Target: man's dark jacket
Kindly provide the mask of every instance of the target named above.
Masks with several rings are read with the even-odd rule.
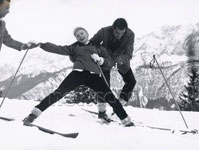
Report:
[[[117,63],[119,71],[124,74],[129,70],[130,66],[130,61],[132,58],[132,56],[134,48],[134,39],[135,35],[133,31],[130,29],[128,27],[123,37],[119,40],[114,43],[114,39],[112,30],[112,26],[108,26],[108,27],[103,28],[97,32],[94,36],[90,41],[94,43],[96,45],[101,45],[101,46],[106,48],[111,58],[113,64]]]

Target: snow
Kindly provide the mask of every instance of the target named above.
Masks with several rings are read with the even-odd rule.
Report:
[[[95,115],[89,113],[82,110],[85,109],[97,111],[97,108],[95,104],[77,104],[79,105],[71,104],[63,104],[63,102],[58,102],[45,111],[41,115],[34,123],[41,126],[63,133],[79,132],[79,136],[75,139],[67,138],[54,134],[53,135],[39,131],[37,128],[23,126],[22,122],[23,118],[27,116],[34,106],[38,104],[38,101],[29,100],[29,101],[13,99],[6,99],[0,111],[0,116],[15,118],[17,120],[10,122],[0,120],[0,149],[5,150],[49,150],[64,150],[68,149],[73,150],[122,150],[152,150],[183,150],[190,149],[194,150],[199,148],[197,148],[199,138],[199,134],[189,134],[183,135],[175,130],[177,132],[173,133],[169,131],[164,131],[145,128],[139,126],[127,128],[114,122],[109,125],[101,124]],[[136,122],[140,121],[150,125],[175,129],[186,129],[179,112],[175,111],[165,111],[136,108],[129,106],[125,108],[131,118]],[[199,129],[199,123],[198,118],[199,112],[182,112],[190,129]],[[113,110],[108,105],[106,110],[109,116]],[[116,116],[112,116],[112,118],[119,121]]]
[[[139,127],[126,128],[116,123],[111,123],[110,125],[100,124],[96,116],[83,111],[82,108],[97,111],[97,108],[94,104],[64,105],[60,102],[54,105],[44,112],[35,122],[35,124],[54,130],[65,133],[76,132],[80,133],[76,139],[65,138],[58,135],[51,135],[40,131],[34,127],[27,127],[23,125],[21,120],[28,115],[34,106],[39,102],[31,100],[27,101],[14,99],[7,99],[0,110],[0,116],[15,118],[15,121],[11,122],[0,120],[0,149],[4,150],[101,150],[175,150],[196,149],[198,144],[199,136],[190,134],[182,135],[177,132],[173,134],[167,131],[162,131]],[[136,36],[145,34],[165,22],[171,24],[171,22],[164,19],[175,20],[173,24],[179,24],[177,17],[171,13],[161,13],[170,15],[166,17],[152,11],[149,13],[151,21],[146,24],[146,20],[141,18],[148,18],[144,12],[153,8],[156,2],[151,5],[145,2],[138,1],[132,2],[134,4],[127,7],[136,7],[134,8],[126,9],[126,3],[114,3],[115,1],[92,1],[87,0],[82,3],[75,1],[67,1],[59,0],[59,2],[43,0],[32,0],[28,1],[24,0],[13,1],[11,7],[10,14],[5,18],[7,29],[14,39],[25,42],[33,39],[40,42],[44,42],[49,41],[58,44],[69,44],[73,43],[75,39],[72,33],[73,28],[80,25],[88,29],[91,36],[102,27],[112,24],[114,19],[120,17],[124,17],[128,20],[130,28],[134,29]],[[49,72],[58,71],[65,67],[71,66],[69,60],[64,57],[44,52],[37,47],[29,52],[18,74],[24,74],[35,76],[44,71]],[[125,107],[129,115],[133,120],[143,122],[150,125],[175,129],[185,129],[185,126],[179,113],[175,111],[168,111],[152,110],[129,107]],[[0,81],[5,79],[14,74],[25,52],[19,52],[11,49],[3,45],[1,50],[0,69],[1,74]],[[199,129],[198,112],[183,112],[190,129]],[[186,1],[188,8],[196,11],[198,5]],[[157,9],[157,13],[160,9],[168,11],[167,7],[173,6],[173,2],[169,2],[163,4],[164,8]],[[189,15],[193,16],[193,11],[187,11],[187,17],[181,14],[182,12],[178,11],[183,18],[187,18],[194,19]],[[148,51],[155,52],[154,45],[150,45],[144,49]],[[137,57],[135,62],[141,65],[141,58]],[[108,105],[107,111],[110,116],[112,110]],[[93,16],[97,17],[97,22],[93,24]],[[80,12],[84,12],[84,17],[79,17]],[[169,57],[174,60],[179,60],[179,57]],[[184,32],[180,32],[180,37],[184,35]],[[113,118],[119,121],[117,117],[113,115]],[[175,19],[170,19],[173,15]],[[175,11],[177,7],[173,7]],[[168,57],[164,57],[169,61]],[[110,14],[110,7],[112,10]]]

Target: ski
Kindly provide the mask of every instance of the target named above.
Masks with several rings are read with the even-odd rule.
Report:
[[[135,122],[135,127],[143,127],[156,130],[170,131],[171,133],[180,132],[183,134],[191,133],[192,134],[198,134],[198,130],[197,129],[189,130],[176,130],[168,128],[160,127],[151,126],[147,125],[144,125],[144,123],[133,120],[134,124]],[[83,110],[92,114],[93,114],[97,115],[99,113],[85,109],[82,108],[82,110]],[[114,121],[112,122],[116,122],[118,121]],[[120,122],[119,124],[121,124]]]
[[[80,108],[83,110],[92,114],[98,115],[98,112],[91,111],[83,108]]]
[[[170,131],[171,133],[175,133],[177,130],[177,132],[181,132],[183,134],[191,133],[192,134],[198,134],[198,130],[197,129],[189,130],[180,130],[182,129],[178,130],[173,129],[169,128],[159,127],[152,126],[141,124],[137,124],[136,126],[149,128],[152,129],[159,130]]]
[[[0,116],[0,119],[6,121],[14,121],[14,119],[12,118],[4,117]]]
[[[44,127],[42,127],[38,125],[32,124],[27,125],[31,127],[36,127],[37,128],[41,131],[46,132],[44,133],[55,134],[65,137],[70,138],[75,138],[80,134],[78,132],[70,133],[62,133],[54,131],[55,130],[48,129]]]
[[[91,110],[87,110],[87,109],[81,108],[83,110],[91,114],[98,115],[98,112],[92,111]],[[111,122],[115,122],[118,123],[119,125],[121,125],[121,123],[119,123],[116,119],[113,120],[113,119],[111,118],[112,121]],[[99,122],[103,124],[103,123],[106,123],[107,124],[106,120],[105,122]],[[136,122],[140,124],[143,124],[142,122]],[[134,119],[133,122],[135,122]],[[110,123],[110,122],[109,123]]]
[[[97,116],[98,114],[98,112],[92,111],[82,108],[81,107],[82,110],[95,115]],[[102,123],[109,124],[111,122],[117,122],[114,120],[112,118],[110,122],[105,121],[107,120],[101,119],[103,122],[99,122]]]
[[[34,124],[30,124],[27,126],[36,127],[41,131],[51,134],[55,134],[65,137],[72,138],[76,138],[77,137],[79,133],[78,132],[74,133],[62,133],[51,130]],[[5,117],[0,116],[0,119],[6,121],[13,121],[16,119]]]

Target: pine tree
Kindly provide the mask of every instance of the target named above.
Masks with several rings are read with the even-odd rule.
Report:
[[[86,86],[82,85],[77,87],[69,94],[71,95],[65,96],[65,98],[67,101],[67,103],[77,103],[77,104],[82,102],[83,103],[88,103],[86,104],[93,103],[97,103],[96,94],[96,92],[95,92],[91,89]]]
[[[184,86],[185,88],[185,89],[182,93],[181,92],[179,96],[180,100],[180,107],[182,110],[193,111],[199,111],[199,78],[198,67],[197,67],[194,65],[192,65],[190,71],[188,84]]]

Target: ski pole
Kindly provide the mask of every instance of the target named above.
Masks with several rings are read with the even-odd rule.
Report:
[[[110,88],[110,87],[103,72],[101,68],[98,63],[96,63],[98,67],[103,78],[108,87]]]
[[[29,48],[28,48],[25,53],[20,63],[14,76],[7,90],[6,91],[6,92],[0,105],[0,110],[4,102],[6,97],[7,97],[9,91],[16,77],[17,73],[18,73],[21,66],[29,50]]]
[[[162,75],[166,85],[167,86],[169,91],[171,95],[174,100],[178,110],[184,122],[186,127],[188,128],[188,126],[184,117],[177,102],[174,97],[174,94],[173,94],[169,85],[166,79],[166,77],[165,77],[163,72],[162,69],[161,69],[159,64],[155,56],[156,55],[153,55],[153,59],[150,64],[150,66],[151,68],[153,64],[155,61],[157,65],[159,70],[160,70],[161,74]]]

